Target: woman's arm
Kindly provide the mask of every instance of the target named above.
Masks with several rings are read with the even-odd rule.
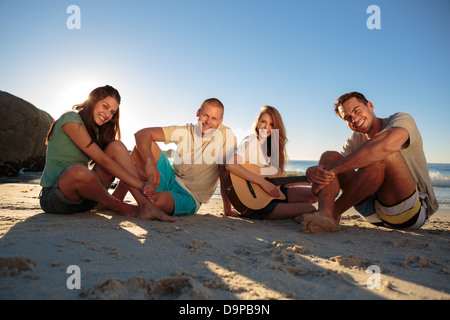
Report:
[[[276,198],[281,196],[279,189],[273,184],[267,180],[262,176],[253,173],[245,168],[239,164],[228,164],[224,167],[232,173],[244,179],[257,184],[266,192]]]
[[[105,153],[101,149],[98,145],[94,143],[90,144],[92,139],[91,137],[83,125],[73,122],[68,122],[62,126],[62,129],[77,146],[100,166],[106,171],[110,173],[127,184],[141,191],[145,183],[125,169]]]

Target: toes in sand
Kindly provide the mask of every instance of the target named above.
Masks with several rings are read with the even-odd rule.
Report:
[[[314,214],[306,214],[302,216],[301,226],[303,230],[307,233],[333,232],[337,232],[340,228],[338,223],[334,220],[323,214],[319,212],[315,212]]]

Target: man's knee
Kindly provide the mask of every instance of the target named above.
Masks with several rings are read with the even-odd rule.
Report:
[[[394,171],[405,172],[410,172],[409,167],[404,158],[402,154],[398,151],[397,151],[390,154],[383,159],[379,161],[375,162],[371,165],[372,170],[378,170],[376,169],[383,171],[387,173]]]
[[[388,155],[384,160],[385,163],[388,164],[394,165],[399,164],[406,164],[406,162],[402,154],[398,151],[397,151]]]
[[[414,185],[415,183],[413,176],[409,167],[406,161],[401,153],[397,151],[397,152],[392,153],[386,157],[383,161],[383,167],[386,175],[388,175],[388,178],[400,179],[404,181],[408,181]]]
[[[144,166],[144,161],[141,156],[137,148],[135,147],[134,147],[131,153],[131,157],[136,164],[137,165],[141,168],[145,167]]]
[[[155,163],[157,163],[160,157],[162,152],[160,148],[156,142],[154,141],[152,141],[151,150],[152,155],[154,159]],[[133,159],[138,165],[140,164],[144,165],[144,160],[141,154],[137,148],[136,145],[131,153],[132,160]]]
[[[160,191],[156,193],[156,201],[155,205],[161,210],[166,213],[166,214],[171,215],[174,213],[175,205],[173,196],[168,192],[164,191]]]
[[[338,161],[343,158],[342,154],[338,153],[340,152],[332,151],[327,151],[323,153],[320,159],[320,164],[330,164]]]

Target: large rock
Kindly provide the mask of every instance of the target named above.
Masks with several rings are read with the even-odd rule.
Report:
[[[48,113],[37,108],[30,103],[6,92],[0,91],[0,176],[16,176],[23,167],[31,171],[42,171],[45,164],[46,147],[45,142],[46,135],[54,119]]]

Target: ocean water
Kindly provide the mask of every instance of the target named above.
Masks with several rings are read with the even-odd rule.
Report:
[[[438,201],[441,209],[450,209],[450,164],[430,163],[428,165],[431,181]],[[23,183],[38,184],[42,173],[40,172],[29,172],[22,171],[17,177],[0,177],[0,183],[13,182]],[[307,168],[318,164],[318,161],[310,161],[290,160],[286,167],[286,171],[295,171],[297,175],[302,175],[306,172]],[[220,187],[218,187],[215,192],[215,196],[220,196]]]
[[[435,193],[437,199],[441,209],[450,209],[450,164],[434,163],[429,163],[428,166],[430,177]],[[296,171],[300,175],[304,174],[309,166],[313,166],[318,164],[318,161],[308,161],[290,160],[286,167],[286,171]]]
[[[429,163],[428,166],[431,180],[440,209],[450,209],[450,164],[443,164]],[[290,160],[287,165],[285,171],[294,171],[296,175],[304,175],[308,167],[317,165],[319,161],[310,161],[294,160]],[[219,197],[220,195],[220,188],[218,187],[215,192],[214,196]]]

